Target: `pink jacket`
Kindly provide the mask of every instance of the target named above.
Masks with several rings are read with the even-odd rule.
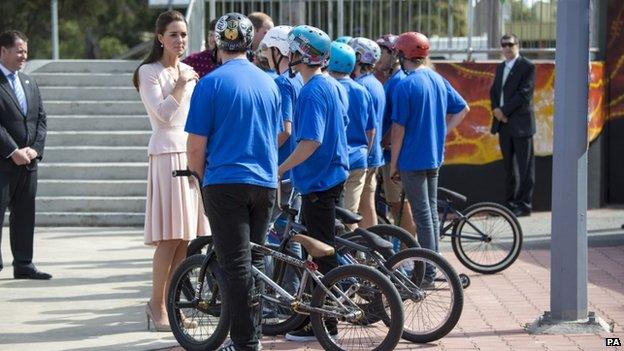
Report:
[[[185,125],[190,105],[190,99],[196,82],[189,82],[185,87],[185,91],[182,101],[177,101],[171,94],[175,86],[175,82],[172,76],[159,61],[139,67],[139,91],[141,99],[147,110],[153,132],[148,145],[148,155],[154,155],[177,152],[186,152],[186,143],[188,134],[184,130]],[[189,66],[181,62],[179,63],[181,71],[193,69]]]

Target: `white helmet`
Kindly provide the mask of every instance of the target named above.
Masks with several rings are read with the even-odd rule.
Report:
[[[356,53],[357,59],[361,63],[373,65],[380,59],[381,55],[381,50],[378,44],[374,41],[367,38],[361,37],[356,37],[349,41],[349,45],[353,48]]]
[[[259,48],[267,48],[276,47],[282,55],[288,57],[290,52],[288,41],[288,35],[292,29],[292,26],[280,25],[275,27],[274,27],[268,31],[263,39],[260,44]]]

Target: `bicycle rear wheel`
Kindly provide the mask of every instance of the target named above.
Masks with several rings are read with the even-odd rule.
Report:
[[[341,314],[342,318],[337,318],[317,312],[310,313],[311,324],[318,341],[325,350],[337,351],[348,350],[376,350],[380,351],[393,350],[400,340],[403,327],[403,310],[399,294],[387,277],[370,267],[355,264],[334,268],[322,278],[322,284],[330,290],[330,294],[320,286],[315,287],[312,297],[312,306],[334,311]],[[379,301],[379,305],[385,308],[363,310],[360,306],[364,304],[368,304],[372,301]],[[372,313],[380,314],[375,319],[380,321],[371,325],[367,321]],[[345,300],[343,294],[349,297]],[[341,301],[341,307],[336,300]]]
[[[463,309],[463,289],[458,275],[449,263],[440,255],[430,250],[424,249],[409,249],[401,252],[389,259],[386,263],[386,267],[392,271],[392,280],[401,295],[405,312],[404,327],[402,337],[407,340],[419,343],[425,343],[437,340],[448,334],[455,326],[459,320]],[[423,267],[428,264],[435,267],[436,273],[435,279],[426,287],[423,282],[424,271],[418,271],[413,267]]]
[[[521,251],[523,236],[520,224],[512,212],[503,206],[495,203],[484,202],[475,204],[467,208],[464,212],[465,219],[459,221],[453,229],[452,247],[460,262],[473,271],[485,274],[491,274],[499,272],[509,267],[518,257]],[[481,233],[485,234],[483,238]]]
[[[168,293],[167,310],[172,332],[178,342],[184,349],[192,351],[199,351],[216,349],[223,343],[227,336],[230,324],[227,301],[221,298],[221,287],[224,281],[217,267],[216,259],[211,259],[206,270],[205,280],[199,301],[193,302],[195,291],[198,287],[200,274],[206,255],[194,255],[184,260],[176,270],[172,277]]]

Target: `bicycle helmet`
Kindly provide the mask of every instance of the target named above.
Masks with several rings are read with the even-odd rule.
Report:
[[[221,17],[220,17],[215,26],[215,40],[218,48],[227,51],[245,51],[250,47],[254,33],[253,25],[247,17],[239,13],[232,12],[234,13],[228,13]]]
[[[301,63],[312,66],[322,66],[328,57],[331,45],[331,41],[328,35],[320,29],[310,26],[304,25],[300,25],[293,28],[289,34],[288,38],[289,48],[291,53],[298,53],[301,55],[301,59],[296,62],[291,62],[291,67]]]
[[[380,59],[381,55],[381,49],[377,43],[367,38],[361,37],[356,37],[349,42],[349,45],[353,48],[356,53],[356,57],[358,62],[364,64],[368,64],[373,65]]]
[[[331,43],[329,59],[329,64],[328,69],[333,72],[346,73],[348,74],[352,72],[355,66],[356,59],[354,50],[347,44],[336,41]]]
[[[427,37],[423,34],[416,32],[406,32],[399,35],[395,44],[394,48],[397,53],[404,58],[411,60],[419,58],[424,58],[428,56],[429,52],[429,41]]]
[[[339,36],[335,41],[340,43],[349,44],[349,41],[353,38],[350,36]]]
[[[260,48],[270,48],[274,47],[278,49],[281,55],[285,56],[289,56],[290,52],[288,41],[288,36],[292,28],[291,26],[281,25],[273,28],[268,31],[263,39],[260,44]]]
[[[394,45],[395,45],[398,38],[398,36],[393,34],[385,34],[376,40],[376,42],[380,47],[381,48],[386,48],[391,51],[395,50],[394,49]]]

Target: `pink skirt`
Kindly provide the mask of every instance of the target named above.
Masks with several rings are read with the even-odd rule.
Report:
[[[172,177],[172,170],[187,169],[187,158],[186,153],[169,153],[157,155],[150,155],[148,173],[144,241],[146,245],[156,245],[159,241],[180,239],[185,240],[192,240],[197,236],[210,235],[210,230],[207,218],[204,213],[199,192],[199,187],[196,181],[186,177]]]

